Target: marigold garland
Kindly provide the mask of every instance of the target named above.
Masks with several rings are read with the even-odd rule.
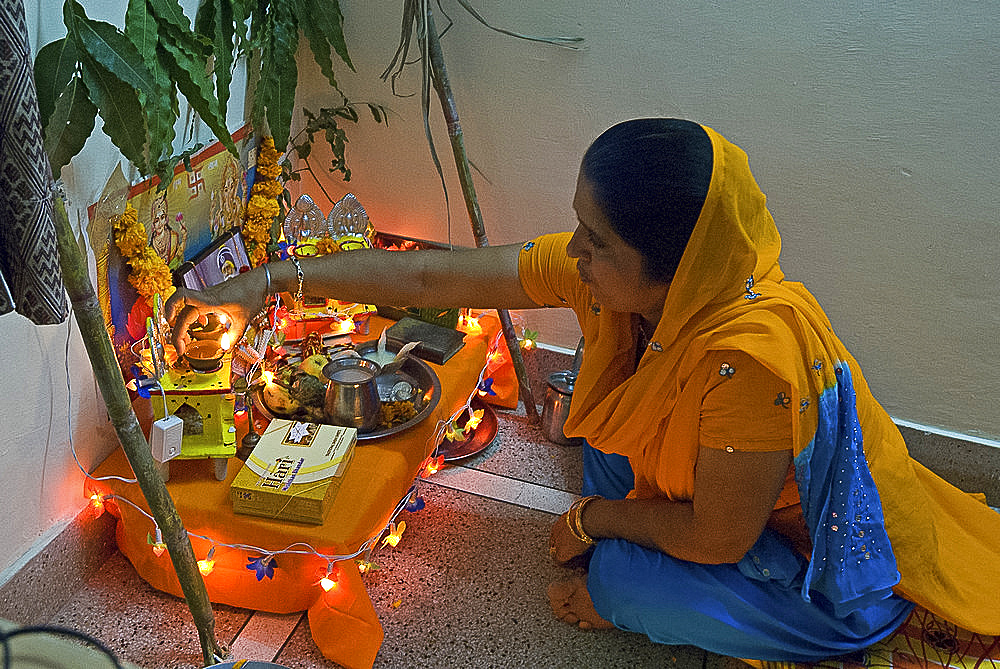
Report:
[[[338,241],[327,237],[317,239],[314,242],[317,248],[319,254],[324,255],[338,252],[342,250],[337,242]]]
[[[267,261],[267,248],[271,241],[271,230],[273,222],[280,212],[278,198],[283,191],[283,186],[277,179],[281,172],[281,168],[278,162],[279,155],[274,145],[273,138],[266,137],[261,141],[256,167],[256,176],[246,209],[246,217],[243,228],[243,236],[252,265],[257,266]]]
[[[115,243],[131,269],[128,279],[129,283],[134,286],[147,305],[153,307],[153,296],[158,292],[165,301],[174,291],[171,273],[165,261],[149,246],[146,229],[139,221],[136,209],[128,202],[123,213],[112,220],[112,225]]]

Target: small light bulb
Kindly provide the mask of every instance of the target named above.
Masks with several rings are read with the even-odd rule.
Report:
[[[397,546],[404,531],[406,526],[405,521],[401,521],[398,526],[394,523],[390,523],[390,532],[383,540],[383,546],[387,544],[393,547]]]
[[[203,576],[207,576],[214,570],[215,564],[214,555],[215,551],[215,547],[213,546],[205,558],[197,562],[198,569]]]
[[[103,496],[99,493],[93,493],[90,498],[90,504],[94,517],[96,518],[101,516],[105,510],[105,506]]]

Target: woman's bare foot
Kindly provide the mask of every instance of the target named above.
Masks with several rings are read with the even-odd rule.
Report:
[[[601,617],[596,611],[589,595],[584,577],[576,576],[569,579],[554,582],[549,585],[548,590],[550,605],[557,618],[569,624],[576,624],[582,629],[610,629],[615,626]]]

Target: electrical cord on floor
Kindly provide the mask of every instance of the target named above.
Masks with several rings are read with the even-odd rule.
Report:
[[[47,625],[38,625],[34,626],[26,626],[11,630],[0,631],[0,645],[3,655],[3,669],[12,669],[12,656],[10,646],[11,637],[33,634],[44,634],[68,637],[84,642],[101,652],[109,661],[115,669],[125,669],[113,652],[97,639],[87,634],[69,628]]]

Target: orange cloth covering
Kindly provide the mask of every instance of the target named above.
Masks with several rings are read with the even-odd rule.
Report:
[[[816,415],[831,393],[844,390],[840,374],[852,380],[866,463],[859,468],[876,486],[885,526],[901,579],[894,591],[938,615],[977,633],[1000,634],[1000,515],[981,502],[950,485],[910,458],[898,429],[872,396],[856,362],[835,335],[819,304],[801,284],[786,281],[779,265],[780,237],[743,151],[707,127],[713,148],[713,172],[706,201],[669,290],[662,316],[635,374],[631,374],[636,343],[630,314],[616,311],[613,304],[597,305],[576,271],[576,261],[565,254],[570,234],[544,236],[521,247],[519,276],[526,291],[539,305],[568,306],[576,312],[587,345],[565,428],[567,435],[585,437],[596,449],[627,456],[636,475],[632,496],[692,500],[703,394],[711,376],[721,373],[703,363],[715,351],[744,351],[790,386],[790,397],[783,398],[792,416],[790,444],[798,470],[816,490],[825,484],[808,478],[812,448],[827,417]],[[867,577],[863,562],[848,577],[839,572],[832,547],[811,565],[820,570],[831,564],[840,588]],[[852,531],[852,519],[825,520],[827,533]],[[852,533],[849,540],[865,551],[865,540]]]
[[[203,460],[179,460],[171,462],[167,487],[192,542],[196,558],[203,560],[214,545],[215,570],[203,578],[211,602],[281,614],[308,610],[310,628],[316,644],[326,657],[349,669],[370,669],[383,639],[383,632],[354,561],[346,560],[335,564],[338,585],[326,593],[319,585],[330,564],[318,555],[349,555],[382,530],[418,475],[422,463],[436,445],[429,442],[438,421],[447,419],[465,403],[476,384],[499,325],[496,317],[483,319],[483,334],[465,336],[465,346],[443,366],[431,365],[442,384],[442,397],[432,414],[419,424],[393,436],[360,442],[324,524],[312,526],[234,514],[228,489],[243,463],[235,457],[229,461],[227,481],[216,481],[211,464]],[[152,521],[133,507],[133,503],[148,513],[148,506],[138,486],[114,480],[87,483],[100,492],[124,499],[108,501],[107,506],[118,518],[117,544],[143,579],[159,590],[183,596],[168,553],[156,557],[149,544],[156,531]],[[117,448],[94,472],[93,477],[116,476],[132,477],[132,471],[122,450]],[[275,556],[273,577],[258,580],[248,561],[286,548],[299,553],[282,553]],[[377,339],[387,320],[372,318],[371,336],[355,340]]]

